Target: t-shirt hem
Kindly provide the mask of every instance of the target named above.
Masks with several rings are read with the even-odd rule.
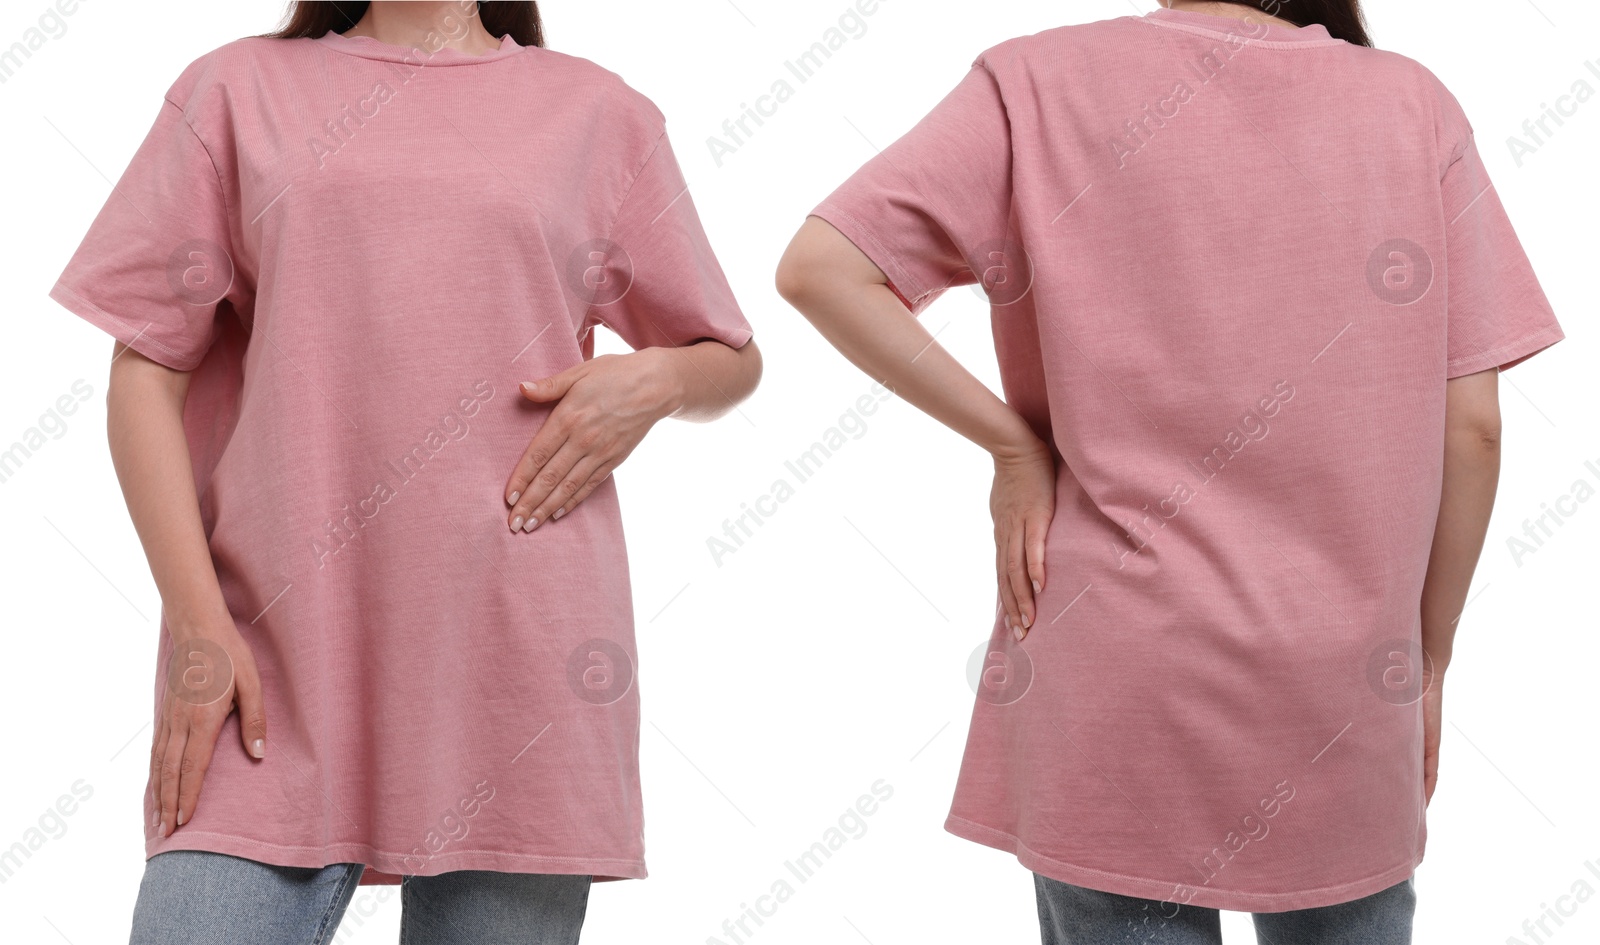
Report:
[[[1498,367],[1505,371],[1566,337],[1558,325],[1547,325],[1516,340],[1487,351],[1449,361],[1447,365],[1447,378],[1455,378]]]
[[[341,843],[318,846],[283,845],[235,835],[181,829],[168,837],[147,839],[145,846],[147,859],[163,852],[182,850],[205,851],[241,857],[276,866],[320,868],[338,863],[360,863],[368,869],[362,880],[362,885],[390,885],[400,883],[400,876],[433,876],[462,869],[517,873],[591,875],[597,881],[647,878],[647,871],[643,859],[555,856],[483,850],[456,850],[418,856],[414,854],[383,851],[362,843]]]
[[[1194,886],[1103,871],[1068,863],[1045,856],[1029,848],[1010,833],[970,821],[952,814],[945,820],[945,830],[953,835],[1015,855],[1022,866],[1047,877],[1062,882],[1131,897],[1170,901],[1175,890],[1180,887],[1193,893],[1183,905],[1243,912],[1282,912],[1328,906],[1359,899],[1391,887],[1413,874],[1424,857],[1420,850],[1412,860],[1372,876],[1348,883],[1291,893],[1259,893]]]
[[[889,277],[891,290],[913,311],[917,301],[927,294],[927,290],[894,253],[864,224],[847,211],[830,201],[826,201],[810,211],[810,215],[819,217],[837,229],[880,268]]]
[[[165,345],[149,334],[149,323],[142,328],[121,317],[108,312],[82,296],[62,282],[57,281],[48,296],[70,311],[111,335],[129,347],[157,362],[178,371],[191,371],[198,365],[201,359],[187,356]]]

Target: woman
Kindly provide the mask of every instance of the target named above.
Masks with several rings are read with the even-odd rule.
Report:
[[[993,497],[1000,607],[947,830],[1012,853],[1035,874],[1043,942],[1218,943],[1220,909],[1251,911],[1263,943],[1407,942],[1437,760],[1441,690],[1456,625],[1485,533],[1498,470],[1497,373],[1561,339],[1562,334],[1487,177],[1462,109],[1431,74],[1407,58],[1370,49],[1355,0],[1252,4],[1173,0],[1151,14],[1053,30],[994,46],[935,110],[813,210],[778,269],[778,289],[850,360],[994,456]],[[1006,400],[1000,400],[937,346],[914,318],[950,286],[980,282],[988,293]]]
[[[158,119],[51,295],[117,338],[108,403],[113,459],[164,604],[142,883],[132,942],[329,942],[357,883],[401,883],[404,941],[573,943],[582,924],[590,880],[644,877],[633,629],[614,469],[662,417],[711,420],[751,393],[761,368],[751,332],[709,247],[655,107],[609,71],[544,48],[535,3],[299,3],[282,31],[232,42],[194,61],[170,88]],[[635,352],[593,358],[594,327],[614,329]]]

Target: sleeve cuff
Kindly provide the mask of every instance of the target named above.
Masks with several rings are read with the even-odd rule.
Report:
[[[1447,380],[1495,368],[1506,371],[1566,337],[1558,325],[1550,324],[1515,340],[1490,350],[1451,360],[1447,364]]]
[[[935,298],[888,247],[878,240],[871,230],[849,213],[834,203],[825,202],[811,211],[810,215],[818,217],[834,227],[885,273],[889,280],[889,287],[911,312],[919,314]]]
[[[80,295],[61,281],[57,281],[48,295],[68,310],[106,332],[151,360],[178,371],[190,371],[197,367],[204,356],[188,356],[163,344],[150,333],[153,323],[147,323],[142,326],[107,311]]]

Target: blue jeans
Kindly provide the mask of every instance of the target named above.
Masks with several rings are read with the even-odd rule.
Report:
[[[1217,910],[1129,897],[1075,886],[1034,874],[1043,945],[1222,945],[1220,914]],[[1413,877],[1367,897],[1330,906],[1286,912],[1252,914],[1259,945],[1410,945],[1416,899]]]
[[[184,850],[164,852],[148,859],[134,912],[130,945],[326,945],[331,942],[365,867],[346,862],[319,868],[282,867],[213,852]],[[400,945],[572,945],[578,941],[587,906],[590,875],[527,874],[484,871],[454,871],[435,876],[402,876]]]

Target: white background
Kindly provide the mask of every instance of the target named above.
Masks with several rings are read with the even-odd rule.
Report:
[[[983,48],[1015,35],[1154,9],[1152,0],[962,3],[945,0],[884,0],[867,26],[719,169],[704,144],[846,10],[846,0],[574,0],[544,4],[551,46],[609,66],[661,106],[702,216],[766,354],[766,383],[739,412],[710,427],[665,423],[620,472],[633,565],[645,716],[642,747],[650,879],[595,887],[584,942],[706,942],[777,879],[876,780],[892,784],[894,795],[748,942],[1037,942],[1030,876],[1009,857],[942,832],[973,698],[964,669],[993,617],[987,457],[897,400],[888,404],[735,554],[716,565],[705,541],[771,485],[870,386],[772,291],[772,267],[808,209],[936,103]],[[0,447],[21,436],[79,378],[94,390],[66,427],[0,487],[4,604],[0,848],[12,845],[80,778],[94,793],[0,888],[0,935],[10,942],[124,942],[142,866],[139,808],[150,736],[147,713],[159,604],[107,459],[103,404],[111,340],[45,296],[156,114],[163,93],[186,63],[226,41],[275,28],[281,3],[87,4],[0,89],[5,205],[0,273],[8,297],[0,382]],[[1519,169],[1503,141],[1581,78],[1600,89],[1585,60],[1600,62],[1600,18],[1586,0],[1370,0],[1376,43],[1425,62],[1463,101],[1495,181],[1569,338],[1502,379],[1506,440],[1501,496],[1448,683],[1441,786],[1429,811],[1429,851],[1419,874],[1418,943],[1504,942],[1582,878],[1600,890],[1600,839],[1593,765],[1600,500],[1582,505],[1551,542],[1517,566],[1505,541],[1600,466],[1594,331],[1600,101],[1587,104]],[[944,344],[997,388],[985,305],[959,289],[923,316]],[[399,910],[394,887],[362,887],[340,941],[394,942]],[[46,8],[44,0],[14,0],[0,14],[0,44],[18,40]],[[1600,903],[1587,903],[1548,942],[1600,940]],[[1244,915],[1226,916],[1230,942],[1252,942]]]

